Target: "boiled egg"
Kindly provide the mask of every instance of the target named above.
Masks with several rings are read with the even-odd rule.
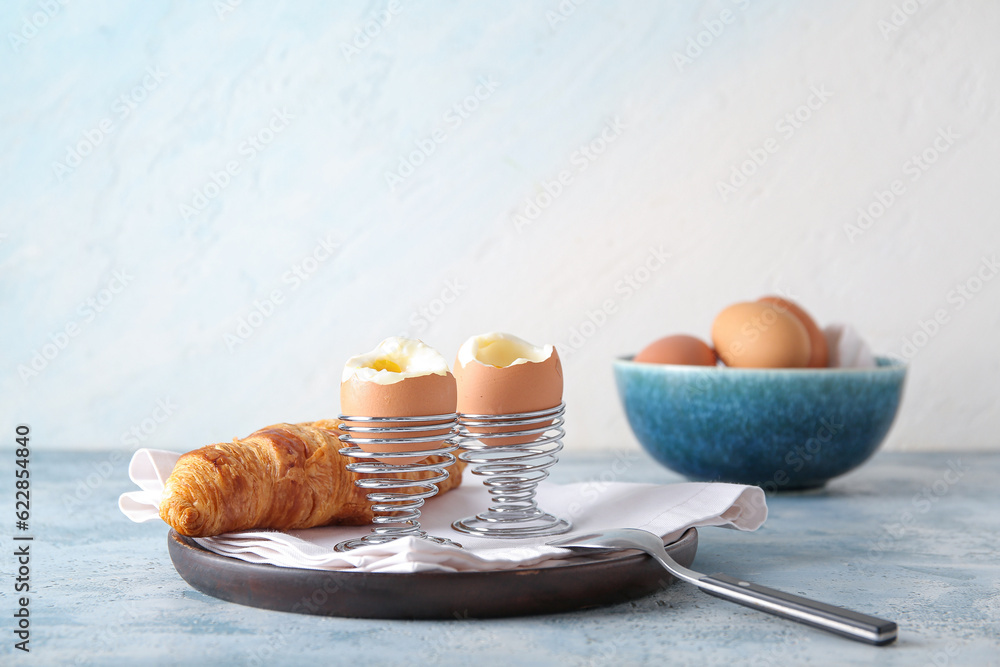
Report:
[[[678,334],[662,338],[648,345],[633,358],[633,362],[664,364],[715,366],[717,362],[717,358],[713,349],[700,339],[689,335]]]
[[[459,414],[498,417],[519,413],[535,412],[557,407],[562,403],[563,373],[558,353],[552,345],[537,346],[509,333],[492,332],[470,337],[459,349],[454,366],[454,371],[458,390],[457,407]],[[498,420],[498,426],[469,426],[472,435],[503,433],[532,427],[516,425],[503,425],[503,420]],[[538,439],[538,435],[503,438],[484,438],[483,443],[490,445],[523,444]],[[540,428],[553,422],[538,423],[534,428]]]
[[[398,422],[391,418],[445,415],[456,412],[457,387],[455,378],[449,370],[446,359],[438,352],[421,341],[400,337],[392,337],[384,340],[372,351],[352,357],[345,363],[340,392],[341,411],[345,416],[378,418],[371,422],[344,421],[349,426],[386,427],[399,426],[442,425],[442,429],[433,429],[417,434],[396,433],[380,434],[355,433],[356,443],[362,450],[371,453],[393,453],[436,449],[442,446],[451,434],[451,421],[447,419],[418,420],[414,422]],[[420,443],[366,445],[365,439],[377,438],[394,439],[412,435],[442,436],[442,440]],[[408,464],[421,462],[422,456],[378,460],[382,462]]]
[[[764,296],[757,301],[772,304],[777,308],[784,308],[804,325],[809,336],[811,353],[806,367],[820,368],[827,367],[829,360],[829,347],[824,333],[809,314],[797,304],[793,302],[778,296]]]
[[[762,302],[745,302],[731,305],[718,314],[712,326],[711,336],[718,355],[727,366],[742,368],[799,368],[808,365],[811,355],[811,346],[808,332],[800,320],[783,307],[779,308],[772,303]]]

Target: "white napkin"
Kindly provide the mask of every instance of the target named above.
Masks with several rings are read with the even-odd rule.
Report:
[[[830,324],[823,331],[824,337],[826,338],[829,352],[829,359],[828,366],[834,368],[874,368],[877,364],[876,359],[869,345],[850,324]]]
[[[467,468],[461,487],[428,501],[419,522],[430,535],[445,537],[464,545],[462,550],[411,537],[341,553],[332,550],[338,542],[370,533],[370,526],[316,528],[292,531],[248,531],[196,539],[197,543],[213,552],[250,562],[309,569],[377,572],[478,571],[553,566],[575,556],[568,550],[544,545],[554,537],[509,540],[481,538],[458,533],[451,528],[451,521],[485,511],[490,499],[480,479]],[[718,483],[683,483],[664,485],[596,481],[565,485],[543,483],[538,486],[537,503],[544,510],[572,521],[575,533],[622,527],[640,528],[676,540],[688,527],[720,526],[753,531],[763,524],[767,514],[764,494],[760,487]],[[180,454],[158,450],[142,449],[135,451],[128,473],[141,490],[123,494],[119,500],[119,509],[135,523],[158,519],[158,507],[164,483]]]

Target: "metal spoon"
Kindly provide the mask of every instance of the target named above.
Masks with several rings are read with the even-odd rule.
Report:
[[[706,593],[749,607],[822,629],[856,640],[880,646],[892,643],[897,637],[897,623],[750,583],[724,574],[705,575],[681,566],[668,555],[660,537],[646,531],[635,529],[612,529],[605,531],[562,538],[547,543],[561,548],[584,550],[607,550],[638,549],[650,555],[675,577],[696,586]]]

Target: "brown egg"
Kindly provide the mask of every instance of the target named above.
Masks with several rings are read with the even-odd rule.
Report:
[[[647,346],[633,358],[634,362],[667,364],[710,366],[715,366],[717,362],[716,354],[708,345],[698,338],[687,335],[672,335],[658,340]]]
[[[413,422],[393,421],[393,417],[415,417],[455,413],[457,400],[457,385],[454,377],[447,369],[447,363],[441,355],[421,342],[402,338],[385,339],[373,352],[354,357],[347,362],[341,386],[341,411],[345,416],[383,418],[372,422],[344,421],[350,426],[382,427],[444,424],[444,428],[431,430],[417,434],[373,434],[355,433],[358,447],[369,453],[388,452],[393,453],[434,449],[443,445],[452,432],[448,420],[424,420]],[[392,439],[403,438],[409,435],[442,436],[442,440],[420,443],[366,445],[365,439],[377,438]],[[394,459],[375,459],[385,463],[413,464],[427,457],[405,457]]]
[[[778,309],[784,308],[797,318],[805,327],[809,336],[811,347],[811,355],[806,367],[821,368],[827,367],[829,359],[827,341],[822,331],[810,315],[795,303],[778,296],[764,296],[757,301],[771,303]]]
[[[459,351],[454,367],[454,372],[458,388],[457,410],[460,414],[473,415],[501,416],[516,413],[533,412],[556,407],[562,402],[563,374],[558,354],[552,345],[537,347],[510,334],[490,333],[469,338]],[[525,444],[538,438],[538,434],[529,436],[484,439],[487,445]],[[521,430],[526,426],[469,427],[472,434],[500,433]],[[540,428],[553,422],[541,422],[534,428]]]
[[[805,367],[810,358],[811,350],[808,332],[799,319],[783,309],[779,310],[773,304],[757,302],[753,303],[745,302],[729,306],[718,315],[712,325],[712,338],[716,351],[726,365],[741,368],[792,368]]]

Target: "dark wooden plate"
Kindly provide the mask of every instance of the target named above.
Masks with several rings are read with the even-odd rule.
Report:
[[[430,619],[483,618],[543,614],[579,610],[626,601],[651,594],[674,582],[674,578],[646,554],[632,550],[596,555],[561,566],[488,572],[366,573],[287,568],[253,563],[215,554],[171,530],[167,538],[170,557],[180,576],[195,589],[219,599],[255,607],[296,613],[363,618],[403,619]],[[697,549],[698,533],[693,527],[665,548],[683,566],[691,566]]]

